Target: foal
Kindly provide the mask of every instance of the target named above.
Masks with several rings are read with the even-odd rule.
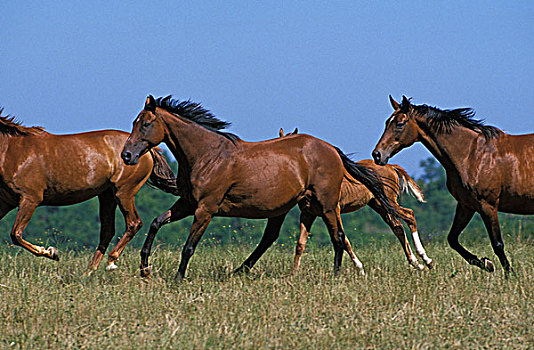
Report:
[[[410,229],[417,253],[429,269],[433,267],[433,261],[427,255],[418,235],[416,222],[413,210],[399,206],[397,201],[401,190],[408,191],[420,202],[424,202],[424,196],[418,185],[406,172],[402,167],[395,165],[378,166],[373,164],[373,160],[363,160],[356,163],[368,167],[376,172],[383,181],[386,196],[395,208],[404,215],[403,219]],[[339,202],[341,213],[348,213],[356,211],[367,205],[377,212],[388,225],[401,243],[409,264],[418,269],[424,269],[423,265],[419,264],[411,249],[402,224],[400,220],[387,214],[380,203],[366,187],[356,180],[352,179],[348,176],[342,180],[341,191],[341,197]],[[300,232],[295,254],[293,272],[297,271],[309,235],[309,231],[317,216],[304,207],[300,219]],[[345,242],[346,250],[353,262],[364,275],[363,265],[354,253],[347,236],[345,236]],[[288,137],[298,133],[298,128],[284,136]],[[279,130],[279,136],[284,137],[283,129]]]

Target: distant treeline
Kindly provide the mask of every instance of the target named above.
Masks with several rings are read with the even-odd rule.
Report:
[[[42,207],[38,208],[24,234],[27,239],[34,243],[44,245],[52,245],[65,249],[94,249],[98,243],[99,233],[98,202],[96,198],[80,204],[66,207]],[[411,208],[415,211],[419,232],[423,241],[436,240],[444,240],[452,222],[456,203],[446,188],[444,170],[432,157],[419,162],[423,174],[416,179],[423,190],[427,203],[420,203],[405,192],[401,198],[402,205]],[[267,220],[251,220],[236,218],[215,218],[209,226],[202,240],[203,244],[247,244],[256,245],[259,241]],[[347,235],[355,246],[363,246],[396,239],[388,227],[374,211],[366,207],[356,213],[344,214],[342,218]],[[144,241],[145,235],[153,219],[171,206],[177,198],[154,189],[144,186],[136,197],[136,205],[144,225],[130,245],[139,248]],[[502,231],[506,242],[506,236],[534,237],[532,233],[534,222],[532,217],[500,214]],[[187,237],[192,218],[187,218],[181,221],[167,225],[160,230],[155,244],[165,244],[182,245]],[[299,223],[299,210],[295,207],[287,216],[277,245],[293,246],[298,235]],[[476,216],[460,239],[464,241],[471,240],[488,239],[481,218]],[[328,245],[330,241],[325,227],[319,218],[313,226],[310,244]],[[4,235],[3,240],[7,245],[11,244],[9,234],[16,213],[16,209],[0,221],[0,227]],[[121,214],[117,210],[116,219],[116,234],[113,245],[124,232],[124,222]],[[175,161],[168,159],[176,172],[178,167]]]

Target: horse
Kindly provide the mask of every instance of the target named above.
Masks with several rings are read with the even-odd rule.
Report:
[[[0,109],[0,143],[2,147],[0,151],[0,220],[13,209],[18,208],[14,224],[11,231],[11,238],[14,245],[22,247],[35,255],[59,261],[59,253],[55,247],[44,248],[24,240],[23,233],[37,206],[59,206],[76,204],[97,196],[99,201],[100,233],[100,241],[87,269],[87,274],[97,269],[115,233],[115,212],[118,205],[125,219],[126,231],[116,246],[109,254],[107,269],[111,270],[117,268],[116,262],[126,245],[141,228],[142,222],[135,208],[134,197],[146,181],[153,186],[170,193],[176,193],[176,183],[174,175],[162,154],[156,149],[141,158],[136,166],[126,167],[120,159],[120,152],[129,134],[119,130],[104,130],[65,135],[57,135],[46,132],[43,127],[25,127],[12,116],[1,116],[3,109]]]
[[[299,202],[317,208],[329,232],[334,248],[334,274],[338,273],[341,264],[344,245],[344,235],[338,204],[342,179],[346,170],[370,189],[376,197],[383,201],[386,211],[393,216],[400,215],[388,201],[378,177],[364,166],[352,162],[342,151],[323,141],[308,135],[299,135],[289,138],[280,138],[258,142],[245,142],[236,135],[221,131],[231,124],[217,118],[196,102],[173,100],[171,95],[155,99],[151,94],[146,100],[144,107],[133,122],[132,131],[125,144],[121,156],[126,164],[137,164],[139,157],[162,142],[166,144],[177,160],[179,165],[177,184],[181,191],[180,198],[172,207],[153,221],[141,252],[141,276],[148,276],[151,270],[148,262],[151,246],[158,229],[165,224],[193,215],[194,219],[189,235],[183,249],[176,279],[180,281],[184,278],[188,263],[201,237],[214,216],[239,217],[268,220],[262,239],[253,252],[235,272],[247,272],[279,236],[280,229],[287,212]]]
[[[416,221],[413,210],[400,206],[397,201],[401,191],[409,192],[420,202],[425,202],[423,192],[417,184],[406,172],[402,167],[395,165],[376,166],[372,160],[367,159],[356,162],[373,170],[380,176],[384,183],[385,192],[391,204],[400,212],[404,214],[404,220],[410,229],[416,251],[429,269],[433,268],[433,260],[429,258],[419,238]],[[415,268],[423,270],[424,266],[418,262],[410,247],[402,224],[399,219],[392,217],[386,213],[380,203],[367,188],[355,179],[351,179],[348,173],[343,180],[341,187],[340,210],[342,214],[356,211],[367,205],[379,214],[400,241],[409,264]],[[300,232],[296,247],[293,268],[293,273],[296,273],[309,236],[309,231],[317,216],[313,213],[308,211],[301,211],[300,222]],[[351,259],[362,275],[365,274],[361,261],[357,258],[352,249],[348,237],[345,235],[347,251]],[[284,136],[283,129],[279,129],[279,137],[287,137],[298,134],[298,128]]]
[[[395,112],[386,120],[385,130],[372,153],[375,162],[381,165],[386,164],[390,158],[403,149],[419,141],[432,153],[445,169],[448,189],[457,202],[455,215],[448,237],[448,243],[455,250],[470,264],[492,273],[496,269],[492,261],[486,257],[480,259],[462,246],[457,239],[477,211],[481,216],[489,236],[493,250],[498,257],[507,278],[512,269],[505,253],[498,217],[498,212],[527,215],[534,213],[534,178],[532,178],[534,153],[534,134],[510,135],[495,127],[487,125],[481,120],[475,119],[475,112],[470,108],[461,108],[450,110],[444,110],[425,105],[413,105],[404,95],[400,104],[390,96],[390,102]]]

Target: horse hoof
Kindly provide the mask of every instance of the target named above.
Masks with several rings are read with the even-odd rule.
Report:
[[[434,262],[432,259],[430,262],[426,263],[427,266],[430,271],[434,266]]]
[[[150,277],[150,276],[152,272],[152,265],[150,265],[147,267],[145,267],[141,265],[140,268],[140,273],[141,277],[146,278]]]
[[[55,261],[59,261],[59,254],[56,248],[52,247],[48,247],[47,250],[48,257],[47,255],[47,257]]]
[[[492,261],[487,258],[482,258],[481,261],[482,261],[484,265],[483,269],[487,271],[493,273],[495,269],[495,267]]]
[[[251,268],[243,265],[232,272],[236,275],[241,275],[250,273]]]
[[[109,271],[113,271],[119,268],[118,267],[114,262],[109,263],[106,267],[106,270]]]

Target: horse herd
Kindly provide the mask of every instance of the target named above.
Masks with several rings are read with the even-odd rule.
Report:
[[[338,273],[345,250],[363,275],[363,266],[354,253],[344,232],[340,214],[355,211],[367,204],[380,215],[400,241],[408,261],[415,268],[424,269],[410,248],[401,220],[405,221],[410,229],[417,253],[429,269],[434,265],[420,242],[413,211],[398,205],[397,198],[402,190],[409,190],[419,201],[424,201],[422,191],[400,166],[386,164],[397,152],[419,141],[436,157],[446,170],[448,189],[458,203],[453,223],[448,236],[449,244],[469,263],[492,273],[496,267],[489,258],[479,258],[460,245],[458,237],[476,212],[480,214],[488,232],[492,246],[507,277],[512,269],[505,254],[497,213],[534,214],[534,179],[530,175],[534,167],[533,135],[509,135],[474,118],[474,111],[468,108],[443,110],[425,105],[413,105],[404,95],[400,104],[390,97],[394,113],[387,119],[384,132],[372,153],[374,160],[352,161],[337,147],[311,136],[295,132],[262,142],[247,142],[223,130],[229,125],[195,102],[174,100],[171,96],[156,98],[148,96],[143,109],[134,121],[131,134],[111,129],[68,135],[53,135],[38,127],[25,127],[9,116],[0,116],[0,219],[17,206],[18,210],[11,233],[12,242],[37,255],[59,261],[57,249],[34,245],[23,239],[23,232],[37,207],[43,205],[70,205],[98,196],[101,227],[99,244],[88,266],[87,274],[97,269],[115,233],[115,212],[118,205],[126,222],[126,232],[108,255],[107,269],[115,269],[120,253],[143,225],[134,205],[134,197],[145,182],[180,197],[169,209],[153,220],[141,252],[141,275],[150,276],[151,267],[148,261],[154,239],[161,226],[194,215],[191,231],[183,249],[177,278],[181,280],[185,275],[188,263],[213,216],[229,216],[268,220],[260,244],[235,272],[249,270],[278,237],[283,222],[289,210],[297,204],[301,210],[300,229],[293,268],[296,273],[313,222],[319,215],[327,227],[334,249],[334,274]],[[157,147],[163,141],[179,163],[178,174],[174,174]]]

